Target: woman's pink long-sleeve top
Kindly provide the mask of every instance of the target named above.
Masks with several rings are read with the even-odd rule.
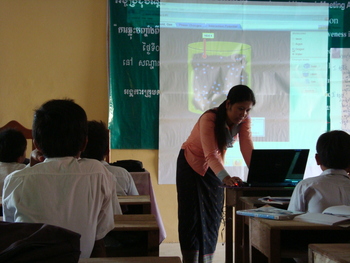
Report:
[[[207,111],[199,119],[195,125],[189,137],[183,144],[181,148],[184,149],[185,158],[194,171],[203,176],[204,176],[209,166],[217,176],[220,171],[225,170],[223,156],[219,151],[215,136],[214,129],[216,116],[215,112]],[[240,124],[238,134],[232,134],[235,142],[239,138],[241,152],[246,163],[249,167],[253,145],[251,133],[251,121],[249,117]]]

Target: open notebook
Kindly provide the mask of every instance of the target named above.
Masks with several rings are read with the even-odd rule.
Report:
[[[252,155],[246,184],[245,186],[261,187],[278,186],[294,186],[303,179],[304,174],[309,153],[309,149],[253,149]]]

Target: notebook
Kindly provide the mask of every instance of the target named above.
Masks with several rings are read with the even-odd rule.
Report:
[[[274,187],[283,186],[285,187],[294,186],[303,179],[307,161],[309,153],[309,149],[253,149],[252,155],[247,180],[246,185],[254,187]]]

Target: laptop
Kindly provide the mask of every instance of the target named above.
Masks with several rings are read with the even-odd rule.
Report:
[[[247,180],[244,186],[259,187],[293,187],[303,179],[307,161],[309,153],[309,149],[253,149],[252,155]]]

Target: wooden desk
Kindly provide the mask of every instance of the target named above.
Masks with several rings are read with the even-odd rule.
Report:
[[[114,229],[107,234],[105,238],[106,249],[108,257],[120,257],[151,256],[159,256],[159,228],[155,216],[152,214],[132,214],[130,215],[114,215],[114,221],[115,225]]]
[[[251,263],[260,263],[264,262],[273,263],[280,263],[282,258],[307,258],[308,254],[308,245],[312,243],[346,243],[349,239],[350,229],[332,226],[295,221],[293,220],[272,220],[249,217],[250,243],[249,250]]]
[[[118,196],[118,199],[121,206],[123,210],[128,210],[124,213],[129,214],[129,212],[133,214],[151,214],[151,205],[150,196],[148,195],[129,195],[125,196]]]
[[[244,226],[242,230],[242,237],[243,235],[242,243],[242,247],[244,251],[244,258],[248,260],[245,262],[248,262],[249,258],[249,217],[245,216],[242,216],[244,221]],[[243,202],[242,207],[243,210],[257,208],[265,205],[267,204],[257,199],[261,198],[259,197],[242,197],[239,199]],[[275,204],[269,204],[272,206],[283,209],[287,209],[288,207],[288,203],[287,205]]]
[[[158,223],[159,229],[159,245],[166,238],[166,234],[165,227],[163,223],[161,215],[156,201],[156,197],[154,192],[150,175],[150,174],[147,170],[144,172],[130,172],[131,175],[135,183],[137,189],[140,195],[150,195],[151,207],[151,213],[155,215]]]
[[[232,263],[234,262],[239,263],[245,263],[249,261],[249,256],[248,249],[245,249],[245,244],[248,244],[247,239],[249,231],[248,230],[248,225],[246,225],[242,216],[236,215],[235,211],[245,209],[244,208],[244,204],[241,197],[284,196],[291,196],[294,189],[293,187],[243,187],[241,188],[226,188],[225,211],[226,211],[225,222],[225,234],[226,238],[225,243],[225,263]],[[233,253],[233,240],[234,242],[234,249],[235,253]],[[233,231],[235,231],[234,234],[234,240],[233,237]],[[244,237],[245,233],[247,233],[245,239]],[[235,210],[233,212],[233,207]]]
[[[340,244],[310,244],[309,247],[308,253],[309,259],[308,263],[349,263],[350,261],[350,243],[342,243]]]
[[[79,259],[79,263],[142,263],[181,263],[181,261],[179,257],[118,257],[114,258],[95,258]]]

